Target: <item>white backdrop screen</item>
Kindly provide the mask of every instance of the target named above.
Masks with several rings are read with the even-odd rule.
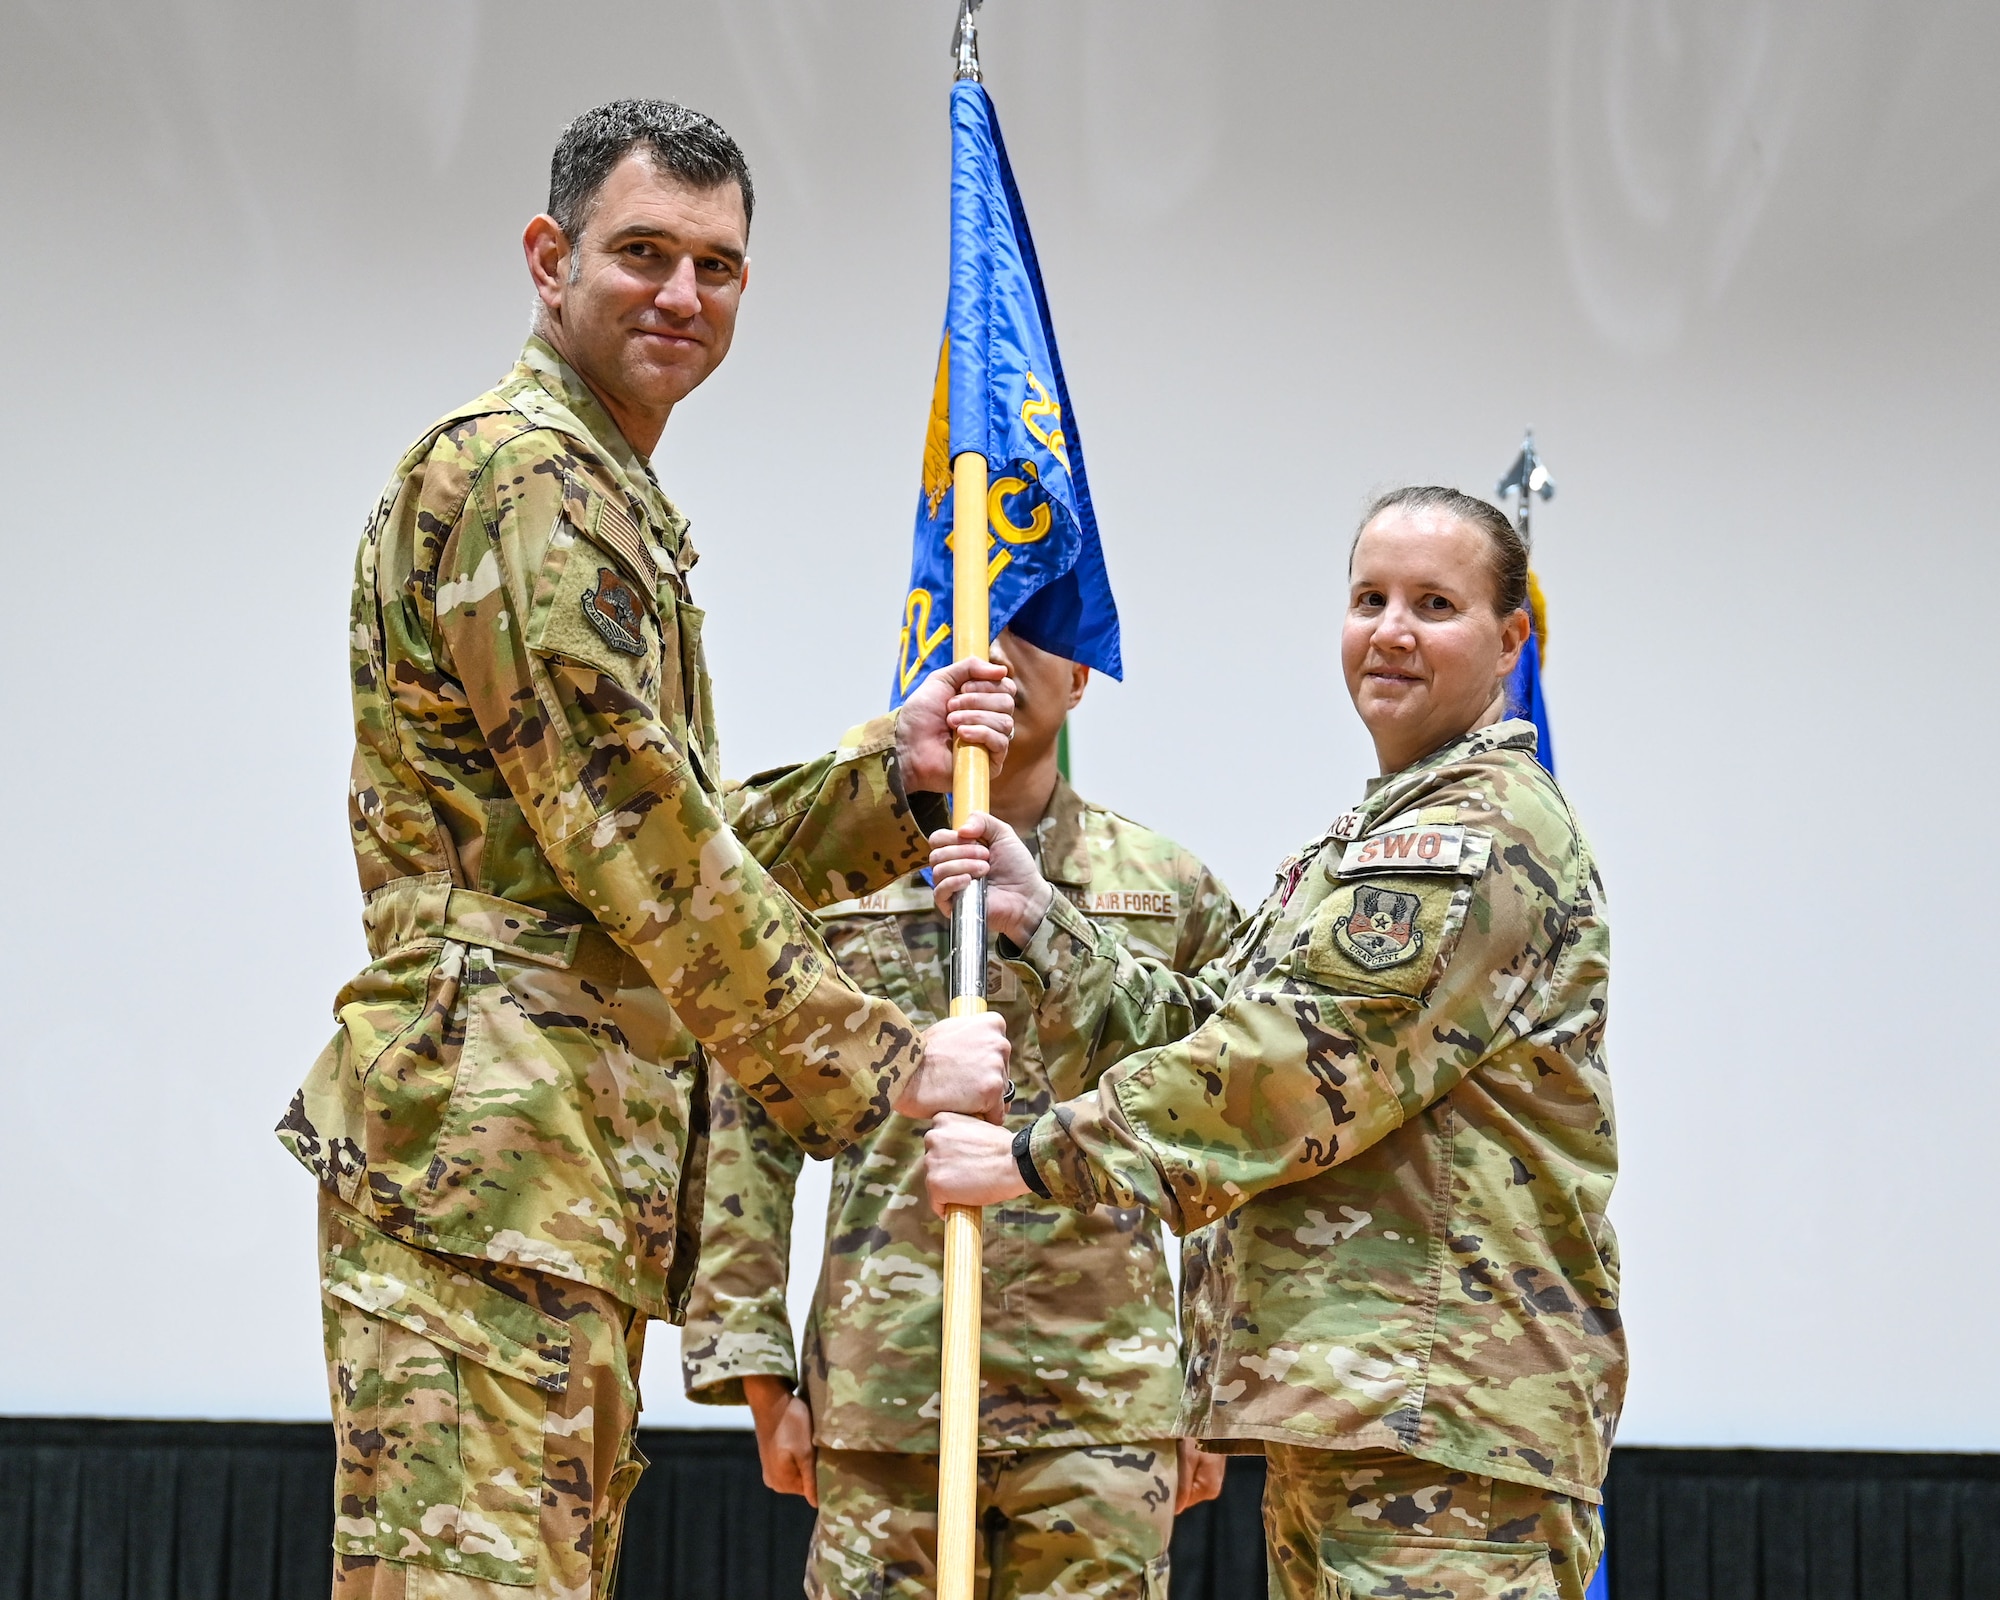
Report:
[[[1390,7],[1171,0],[996,0],[984,10],[987,67],[1038,238],[1125,624],[1128,682],[1094,686],[1073,730],[1080,787],[1191,845],[1252,900],[1275,862],[1354,798],[1371,767],[1335,663],[1345,538],[1371,490],[1409,479],[1488,488],[1532,422],[1562,491],[1540,518],[1537,563],[1552,605],[1548,682],[1564,777],[1606,865],[1617,938],[1611,1047],[1626,1173],[1616,1197],[1634,1363],[1627,1441],[2000,1448],[1991,1229],[1996,1047],[1977,997],[1993,984],[2000,857],[1980,843],[1993,760],[2000,257],[2000,10],[1973,0]],[[658,466],[696,528],[727,762],[740,773],[820,750],[885,698],[945,284],[946,0],[342,1],[304,8],[222,0],[3,0],[0,99],[9,271],[4,302],[6,867],[0,1411],[273,1418],[324,1415],[309,1186],[268,1132],[331,1027],[330,996],[364,958],[346,829],[345,603],[356,533],[398,453],[427,422],[505,372],[531,305],[517,245],[565,118],[614,95],[666,94],[717,114],[750,152],[762,193],[736,353],[671,422]],[[647,1386],[652,1420],[742,1420],[683,1407],[671,1343],[655,1341]],[[802,1277],[818,1242],[819,1183],[802,1199]]]

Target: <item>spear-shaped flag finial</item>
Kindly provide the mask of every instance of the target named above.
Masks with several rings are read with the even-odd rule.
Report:
[[[1537,452],[1531,427],[1526,433],[1519,454],[1497,485],[1496,494],[1503,500],[1510,495],[1518,496],[1517,526],[1524,543],[1531,544],[1531,503],[1536,496],[1546,502],[1555,495],[1555,485]]]
[[[983,77],[979,59],[974,15],[983,0],[959,0],[958,17],[953,46],[955,65],[955,81],[981,82]]]

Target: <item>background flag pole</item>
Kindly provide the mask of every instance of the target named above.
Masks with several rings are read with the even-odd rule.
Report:
[[[1533,722],[1537,733],[1537,759],[1553,776],[1556,768],[1552,731],[1541,679],[1548,641],[1547,607],[1539,581],[1531,566],[1528,576],[1528,605],[1532,626],[1531,637],[1511,675],[1508,686],[1509,712]],[[1496,496],[1503,502],[1510,496],[1516,497],[1516,528],[1532,559],[1532,512],[1535,499],[1546,501],[1554,497],[1555,485],[1540,458],[1530,428],[1515,459],[1496,487]]]
[[[940,1430],[936,1543],[937,1600],[974,1600],[982,1278],[982,1212],[974,1207],[953,1204],[946,1211],[941,1342]],[[984,659],[990,654],[987,457],[968,450],[953,457],[952,618],[955,660]],[[953,904],[949,1011],[954,1017],[985,1012],[987,968],[986,883],[979,878]],[[956,820],[990,808],[989,760],[985,750],[960,743],[955,752],[952,812]],[[981,81],[973,14],[980,0],[961,0],[954,46],[956,80]]]

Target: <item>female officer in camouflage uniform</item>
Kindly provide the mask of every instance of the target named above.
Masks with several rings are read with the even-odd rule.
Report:
[[[1426,1595],[1439,1600],[1579,1600],[1600,1552],[1595,1507],[1625,1383],[1615,1246],[1604,1212],[1616,1169],[1610,1096],[1603,1052],[1609,950],[1601,887],[1586,841],[1561,791],[1535,760],[1533,727],[1507,718],[1503,684],[1527,637],[1525,551],[1501,512],[1448,489],[1389,494],[1372,508],[1352,551],[1341,664],[1384,774],[1317,840],[1281,866],[1274,890],[1222,961],[1190,981],[1104,941],[1041,882],[1024,850],[991,818],[933,837],[939,898],[989,873],[993,924],[1019,948],[1046,1055],[1120,1066],[1018,1135],[946,1115],[926,1141],[932,1201],[993,1204],[1034,1190],[1071,1205],[1144,1203],[1184,1234],[1214,1222],[1184,1283],[1192,1329],[1184,1433],[1267,1456],[1266,1524],[1274,1596]]]

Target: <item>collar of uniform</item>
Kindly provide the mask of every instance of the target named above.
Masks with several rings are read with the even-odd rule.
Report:
[[[1532,755],[1538,742],[1533,724],[1523,719],[1509,718],[1464,734],[1402,770],[1370,780],[1362,806],[1356,808],[1364,815],[1364,826],[1405,807],[1411,798],[1425,787],[1435,772],[1457,762],[1498,749],[1520,749]]]
[[[694,551],[687,537],[687,521],[666,498],[649,463],[633,447],[583,379],[552,346],[538,336],[528,338],[512,375],[533,391],[510,395],[511,402],[545,424],[574,434],[591,444],[608,462],[627,494],[647,511],[676,565],[683,570],[694,565]]]
[[[1087,887],[1092,878],[1085,824],[1086,807],[1066,778],[1059,775],[1048,805],[1037,827],[1037,839],[1042,873],[1049,881],[1079,888]]]

